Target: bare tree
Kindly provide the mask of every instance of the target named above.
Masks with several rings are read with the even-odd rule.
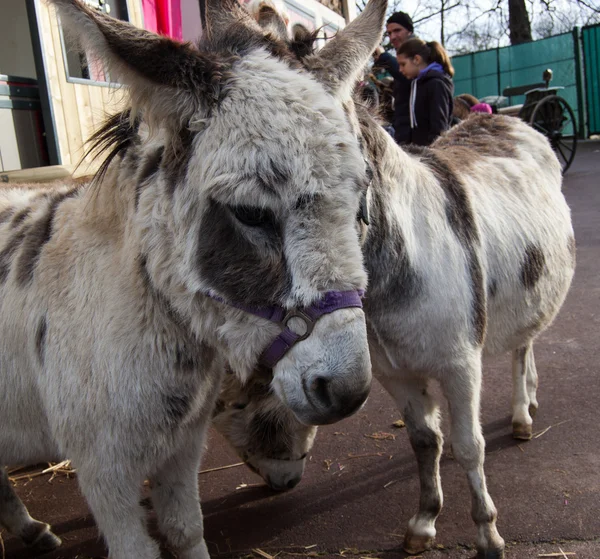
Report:
[[[600,22],[600,4],[594,6],[592,2],[582,1],[578,1],[566,3],[559,5],[557,0],[542,0],[536,5],[533,0],[529,0],[531,4],[530,9],[535,15],[533,22],[533,30],[535,38],[543,38],[562,33],[569,32],[577,25],[586,25]],[[538,9],[536,13],[536,6]]]
[[[508,0],[509,26],[510,41],[512,45],[520,44],[532,41],[531,25],[525,2],[525,0]]]
[[[452,54],[460,54],[512,44],[517,44],[569,31],[576,25],[583,25],[600,22],[600,0],[459,0],[438,0],[415,0],[409,3],[399,0],[390,0],[388,14],[401,10],[408,11],[414,21],[416,33],[424,38],[440,40]],[[357,0],[357,7],[361,12],[367,0]],[[435,22],[435,27],[430,23]]]

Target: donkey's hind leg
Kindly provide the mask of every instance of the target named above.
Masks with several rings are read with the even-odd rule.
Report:
[[[529,350],[527,353],[526,367],[527,387],[527,392],[529,396],[529,412],[532,418],[535,417],[538,407],[537,393],[538,383],[538,376],[535,361],[532,343],[529,346]]]
[[[61,540],[50,531],[50,526],[46,524],[33,519],[30,515],[22,502],[15,492],[8,477],[5,467],[0,465],[0,526],[4,527],[9,533],[18,537],[26,544],[45,551],[55,549],[61,544]]]
[[[513,437],[517,439],[528,440],[532,438],[532,417],[537,410],[538,404],[536,396],[537,386],[538,380],[532,346],[531,340],[528,344],[513,351],[512,361],[513,391],[512,405],[513,413],[512,419]]]

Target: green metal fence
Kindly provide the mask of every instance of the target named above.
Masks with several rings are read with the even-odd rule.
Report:
[[[553,69],[553,80],[551,85],[565,87],[558,93],[572,106],[577,123],[583,122],[580,116],[583,112],[581,84],[578,84],[578,68],[576,52],[578,47],[578,32],[574,31],[533,42],[513,46],[505,47],[454,57],[453,62],[455,69],[455,94],[470,93],[479,98],[491,95],[501,95],[505,88],[542,82],[542,73],[547,68]],[[523,103],[524,95],[509,98],[509,103],[513,105]],[[600,102],[596,93],[596,103]]]
[[[582,37],[584,61],[584,69],[586,88],[587,123],[589,134],[600,134],[600,24],[592,26],[587,26],[582,29]]]

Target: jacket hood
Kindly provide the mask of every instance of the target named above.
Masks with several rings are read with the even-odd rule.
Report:
[[[441,79],[450,87],[452,84],[452,79],[449,75],[442,71],[432,68],[424,73],[423,75],[419,77],[419,81],[422,83],[429,80],[434,78]]]

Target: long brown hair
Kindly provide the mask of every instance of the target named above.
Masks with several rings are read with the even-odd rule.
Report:
[[[439,63],[443,68],[446,74],[450,76],[454,76],[454,70],[449,55],[442,45],[436,41],[426,42],[418,38],[412,38],[404,42],[396,51],[398,55],[403,55],[409,58],[413,58],[417,55],[421,56],[424,62],[428,64],[435,62]]]

